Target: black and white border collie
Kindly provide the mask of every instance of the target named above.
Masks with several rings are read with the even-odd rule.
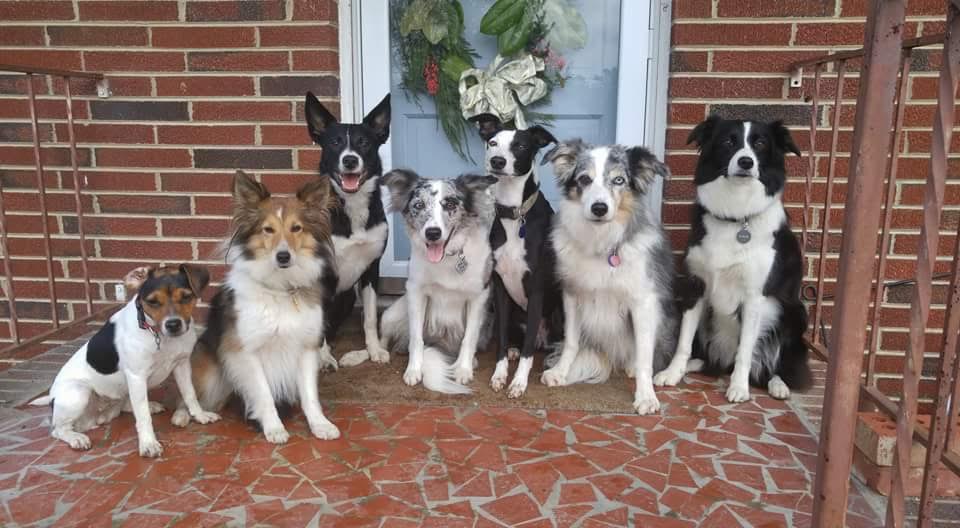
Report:
[[[643,147],[604,146],[592,147],[579,140],[563,142],[544,157],[552,163],[564,195],[552,233],[559,275],[563,285],[564,343],[558,359],[555,354],[547,358],[552,367],[543,373],[542,382],[551,387],[583,382],[597,383],[607,380],[613,368],[622,368],[637,380],[633,407],[640,415],[654,413],[661,409],[653,386],[653,373],[665,366],[675,349],[677,318],[673,289],[673,257],[660,223],[650,212],[647,192],[657,177],[667,178],[668,168]]]
[[[494,176],[462,175],[454,179],[425,179],[408,170],[394,170],[383,176],[390,193],[392,210],[401,212],[411,244],[411,254],[405,295],[392,304],[383,314],[381,321],[382,337],[391,351],[400,353],[405,349],[409,351],[408,365],[403,377],[405,383],[413,387],[421,382],[429,390],[451,394],[472,392],[467,385],[472,380],[477,348],[486,345],[490,334],[487,314],[492,268],[492,254],[488,239],[494,216],[494,201],[488,188],[498,180]],[[455,354],[457,359],[452,363],[448,357]]]
[[[485,172],[499,179],[492,189],[496,202],[496,218],[490,234],[490,241],[494,254],[493,297],[498,340],[496,368],[490,382],[493,390],[499,392],[506,384],[509,374],[509,361],[519,357],[518,366],[507,392],[509,398],[519,398],[526,392],[535,349],[545,345],[547,331],[555,312],[562,308],[560,285],[555,273],[556,259],[550,238],[554,211],[540,190],[540,181],[535,169],[535,159],[539,150],[557,141],[552,134],[541,126],[534,126],[524,130],[505,130],[497,117],[491,114],[483,114],[471,119],[478,124],[480,137],[485,141]]]
[[[679,343],[671,365],[654,379],[657,385],[677,385],[685,372],[701,370],[717,374],[733,373],[725,397],[731,402],[742,402],[750,399],[749,383],[766,389],[773,398],[787,399],[792,391],[809,387],[811,377],[803,335],[807,325],[807,314],[799,296],[803,271],[801,247],[791,230],[781,199],[786,180],[785,153],[801,155],[784,124],[722,119],[713,115],[694,129],[687,141],[698,143],[700,154],[695,176],[696,200],[693,209],[692,228],[685,259],[687,275],[681,294],[683,313]]]
[[[390,97],[389,93],[359,124],[342,124],[311,94],[306,94],[305,115],[309,133],[314,142],[323,148],[319,168],[321,176],[328,178],[336,195],[338,206],[331,211],[331,218],[339,282],[336,290],[337,294],[327,312],[327,342],[324,346],[328,349],[340,327],[353,310],[358,288],[362,297],[365,349],[349,352],[342,356],[339,364],[343,366],[357,365],[368,359],[380,363],[389,362],[389,353],[381,346],[378,334],[377,297],[380,260],[387,244],[388,226],[381,198],[380,181],[383,166],[378,149],[388,140],[391,114]],[[335,369],[337,362],[328,365]]]

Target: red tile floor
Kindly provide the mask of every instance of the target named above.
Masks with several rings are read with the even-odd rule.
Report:
[[[166,447],[162,459],[139,458],[130,415],[123,415],[109,426],[93,432],[94,448],[81,454],[48,437],[48,408],[3,411],[0,435],[0,526],[290,526],[449,527],[516,526],[529,527],[690,526],[713,527],[810,525],[811,474],[815,464],[816,441],[789,405],[756,392],[753,402],[730,406],[716,383],[697,378],[680,388],[658,391],[665,410],[654,416],[472,407],[468,400],[460,407],[328,404],[328,414],[344,434],[339,441],[321,441],[311,438],[300,415],[285,420],[294,438],[285,446],[272,446],[233,414],[216,424],[179,430],[169,425],[169,412],[156,416],[157,434]],[[876,526],[877,520],[861,494],[853,491],[848,526]]]

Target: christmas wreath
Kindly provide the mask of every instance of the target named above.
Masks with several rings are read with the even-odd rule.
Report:
[[[529,118],[544,120],[549,116],[532,113],[527,108],[548,103],[551,90],[564,86],[566,62],[561,53],[583,47],[586,43],[586,24],[577,10],[566,0],[498,0],[485,12],[480,25],[480,33],[497,38],[497,56],[485,68],[476,68],[474,62],[478,56],[464,37],[464,17],[461,2],[454,0],[392,0],[391,26],[403,89],[417,101],[422,96],[433,98],[437,110],[439,126],[460,158],[468,159],[465,146],[472,135],[467,119],[482,113],[494,113],[505,123],[512,122],[518,128],[526,128]]]

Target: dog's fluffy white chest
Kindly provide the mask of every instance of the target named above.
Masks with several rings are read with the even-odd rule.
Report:
[[[337,293],[342,292],[352,287],[369,267],[374,260],[381,256],[386,243],[388,228],[385,222],[370,229],[354,228],[350,238],[332,236],[333,240],[337,263],[337,270],[339,275]]]
[[[527,299],[523,285],[523,278],[529,270],[526,260],[524,240],[519,237],[519,220],[499,219],[506,235],[506,242],[494,251],[495,271],[500,277],[508,293],[515,303],[525,310],[527,306]]]
[[[763,289],[775,261],[776,253],[773,247],[775,233],[785,219],[782,207],[775,206],[751,219],[747,228],[750,233],[750,240],[743,244],[737,240],[737,234],[745,227],[740,223],[720,220],[708,215],[703,217],[706,233],[699,246],[690,247],[686,261],[690,271],[705,281],[706,289],[705,294],[716,313],[723,315],[734,314],[747,298],[762,296]]]

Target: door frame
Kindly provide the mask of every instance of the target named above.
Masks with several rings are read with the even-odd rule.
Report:
[[[635,64],[643,60],[643,65],[632,68],[620,68],[616,122],[616,142],[629,145],[644,145],[662,160],[665,152],[672,0],[650,0],[646,3],[634,0],[621,0],[619,64]],[[389,0],[340,0],[338,9],[341,104],[341,120],[355,123],[363,118],[365,109],[373,108],[385,92],[390,92]],[[380,274],[385,277],[406,277],[408,262],[394,260],[393,236],[389,236]],[[658,180],[650,192],[652,213],[660,219],[663,182]],[[392,167],[392,148],[389,140],[380,151],[385,171]],[[394,230],[393,215],[388,214],[389,229]]]

